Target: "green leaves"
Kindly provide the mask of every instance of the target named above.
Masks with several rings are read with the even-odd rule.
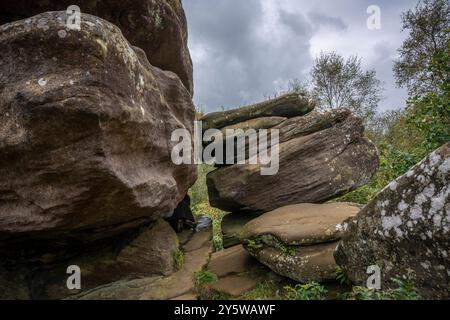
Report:
[[[312,282],[305,284],[299,284],[294,287],[286,286],[283,288],[285,292],[285,299],[290,300],[324,300],[326,297],[327,291],[323,286],[316,282]]]
[[[440,85],[432,90],[423,95],[419,95],[410,100],[407,112],[408,124],[414,126],[423,135],[424,139],[422,146],[426,151],[430,152],[436,149],[450,140],[450,39],[450,35],[449,30],[446,30],[447,40],[446,49],[435,54],[428,69],[431,76],[440,79]]]
[[[392,279],[393,282],[398,285],[398,288],[379,291],[369,289],[365,287],[356,286],[352,288],[351,292],[341,295],[341,299],[348,300],[416,300],[421,299],[415,287],[414,281],[410,280],[404,280]]]

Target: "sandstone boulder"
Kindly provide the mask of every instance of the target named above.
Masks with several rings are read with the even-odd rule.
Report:
[[[289,206],[266,213],[245,225],[242,234],[242,242],[250,254],[262,263],[278,274],[303,283],[314,281],[320,282],[335,279],[337,266],[332,255],[344,229],[342,223],[350,217],[356,216],[360,208],[345,204],[335,203],[329,204],[302,204]]]
[[[154,277],[169,276],[178,269],[176,258],[180,253],[179,243],[176,234],[167,222],[159,220],[151,225],[113,239],[81,248],[70,248],[71,257],[63,261],[53,261],[51,254],[42,255],[40,263],[28,263],[18,264],[17,260],[3,259],[0,265],[0,299],[60,299],[119,280],[146,277]],[[68,266],[79,266],[81,274],[81,290],[68,290],[66,283],[68,277],[67,270]]]
[[[311,98],[305,95],[297,93],[289,93],[273,99],[252,105],[220,112],[211,113],[206,115],[201,119],[204,130],[211,129],[220,129],[258,118],[272,118],[263,120],[256,121],[256,124],[261,127],[268,127],[266,124],[277,120],[272,117],[287,117],[287,118],[304,115],[313,110],[316,104]],[[237,126],[244,128],[249,126],[249,123]]]
[[[209,173],[207,179],[209,198],[212,206],[231,212],[242,210],[258,211],[267,212],[288,205],[298,203],[321,203],[342,195],[368,183],[378,168],[378,156],[376,147],[364,136],[364,128],[361,120],[355,117],[346,109],[323,112],[312,112],[304,116],[290,118],[273,128],[280,129],[279,162],[279,171],[274,175],[261,176],[261,165],[248,164],[242,165],[234,165],[223,167]]]
[[[237,245],[226,249],[212,254],[210,261],[208,265],[208,270],[215,274],[220,278],[231,275],[241,274],[255,268],[258,264],[257,260],[250,256],[248,252],[244,249],[242,245]]]
[[[144,50],[148,59],[153,66],[176,73],[180,78],[187,89],[193,94],[192,63],[187,44],[188,40],[186,19],[181,0],[57,0],[2,0],[0,4],[0,24],[6,23],[27,18],[48,11],[65,11],[70,5],[78,5],[82,13],[92,14],[108,21],[119,27],[125,37],[131,44]]]
[[[391,279],[415,278],[416,286],[422,298],[449,298],[450,264],[450,143],[447,143],[405,174],[391,183],[382,191],[354,218],[347,222],[348,227],[335,254],[336,261],[343,269],[354,283],[364,285],[368,276],[365,272],[369,266],[376,265],[381,269],[382,289],[396,286]]]
[[[51,12],[0,26],[0,247],[12,250],[12,246],[25,241],[36,245],[39,238],[39,247],[77,245],[107,238],[160,218],[170,216],[196,178],[195,166],[175,166],[171,160],[171,132],[182,127],[192,131],[194,109],[190,95],[176,75],[152,66],[141,49],[131,47],[117,27],[102,19],[83,13],[81,31],[69,30],[63,39],[59,33],[66,18],[65,12]]]
[[[156,300],[177,299],[186,298],[193,299],[195,295],[194,290],[194,277],[195,273],[203,269],[207,264],[213,249],[211,244],[208,240],[210,236],[210,232],[202,232],[191,235],[192,236],[181,249],[184,254],[184,262],[180,270],[167,277],[161,276],[146,277],[132,280],[126,279],[111,283],[83,292],[78,295],[71,297],[71,299],[90,300]],[[198,246],[201,242],[204,245]],[[191,244],[193,240],[196,244]]]
[[[244,239],[254,239],[264,237],[266,242],[271,238],[288,246],[294,246],[311,245],[335,241],[341,238],[343,230],[342,222],[350,217],[354,217],[360,210],[359,208],[351,205],[340,203],[314,204],[306,204],[306,203],[283,207],[267,213],[251,221],[244,226],[241,236]]]
[[[30,287],[32,299],[63,299],[78,292],[68,289],[66,285],[67,276],[67,266],[76,265],[80,267],[82,284],[82,292],[90,289],[123,279],[131,279],[147,277],[169,276],[178,270],[177,258],[181,253],[177,236],[175,232],[166,221],[160,220],[150,227],[139,230],[130,240],[125,239],[105,242],[104,247],[97,245],[90,249],[84,248],[82,253],[66,262],[53,265],[46,264],[41,268],[36,268],[30,276],[31,282]]]
[[[282,277],[277,276],[269,269],[260,263],[255,259],[244,249],[242,245],[237,245],[213,254],[207,266],[207,270],[217,275],[218,280],[211,284],[200,290],[200,298],[207,299],[214,297],[229,296],[238,298],[244,294],[256,288],[257,285],[266,281],[277,280]]]

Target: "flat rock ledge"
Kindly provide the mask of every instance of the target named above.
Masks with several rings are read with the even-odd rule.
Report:
[[[360,209],[351,205],[339,203],[331,203],[327,204],[301,204],[284,207],[265,214],[251,221],[244,226],[242,233],[242,242],[246,250],[254,257],[276,273],[302,283],[314,281],[321,282],[335,279],[337,265],[334,260],[333,253],[339,242],[343,231],[346,227],[344,221],[356,215]]]

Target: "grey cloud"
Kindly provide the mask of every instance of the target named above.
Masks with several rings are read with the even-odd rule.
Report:
[[[288,12],[284,10],[280,10],[280,17],[281,23],[282,23],[289,27],[295,34],[300,35],[307,35],[312,33],[312,26],[308,22],[303,15],[304,14],[294,13]]]
[[[191,50],[195,58],[195,50],[201,50],[204,56],[199,63],[194,57],[195,99],[196,103],[209,111],[218,110],[221,106],[228,107],[237,106],[257,101],[279,90],[275,81],[286,82],[293,78],[301,77],[301,72],[305,63],[310,63],[309,50],[309,40],[312,35],[312,29],[302,20],[303,26],[290,34],[278,34],[285,30],[269,30],[266,36],[261,29],[264,24],[262,8],[259,1],[217,0],[212,1],[192,0],[185,2],[186,11],[188,16]],[[302,29],[311,30],[306,32]]]
[[[312,64],[313,57],[310,56],[311,40],[323,26],[343,31],[343,36],[351,36],[355,28],[365,28],[366,6],[370,1],[347,1],[348,10],[334,1],[321,1],[314,4],[297,0],[293,1],[285,0],[291,4],[289,11],[283,6],[274,7],[276,12],[270,12],[270,18],[264,15],[263,0],[185,0],[184,5],[187,16],[189,29],[189,44],[194,60],[195,103],[209,112],[218,110],[222,107],[233,107],[256,102],[278,91],[292,79],[304,79]],[[395,6],[391,2],[380,0],[383,14],[383,33],[391,43],[382,43],[376,48],[378,59],[372,62],[369,68],[375,67],[379,78],[386,83],[386,98],[381,105],[382,109],[397,107],[404,99],[404,91],[395,88],[392,73],[392,56],[400,45],[398,25],[400,11],[413,6],[416,0],[404,0]],[[354,49],[363,44],[356,43],[343,54],[355,54]],[[272,4],[280,4],[275,0]],[[364,62],[366,57],[361,56]]]
[[[327,15],[321,12],[315,11],[311,11],[313,12],[308,13],[308,17],[313,24],[316,28],[320,27],[322,25],[327,25],[335,28],[339,30],[345,30],[349,27],[348,26],[340,17],[336,17]]]

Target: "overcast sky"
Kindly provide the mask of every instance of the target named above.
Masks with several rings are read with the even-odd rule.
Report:
[[[359,55],[362,59],[364,68],[376,70],[378,78],[385,83],[384,100],[380,103],[379,110],[394,109],[404,107],[406,96],[405,90],[396,88],[392,71],[393,61],[397,55],[397,51],[407,34],[401,31],[400,13],[415,7],[417,0],[315,0],[183,0],[189,27],[189,45],[194,65],[195,95],[194,99],[196,104],[208,112],[242,105],[257,102],[274,93],[286,88],[291,79],[305,79],[312,65],[314,57],[322,51],[336,51],[344,56]],[[369,16],[366,11],[370,5],[377,5],[381,10],[381,30],[368,30],[366,22]]]

